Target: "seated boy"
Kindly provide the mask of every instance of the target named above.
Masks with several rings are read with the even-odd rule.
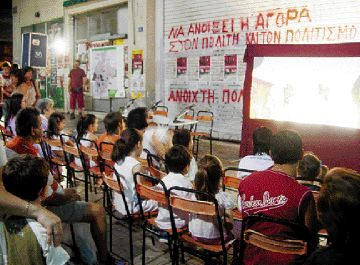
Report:
[[[190,155],[188,151],[182,146],[175,145],[166,153],[165,158],[165,163],[169,170],[169,174],[162,179],[167,189],[175,186],[187,188],[193,189],[192,183],[184,176],[188,171],[190,163]],[[158,207],[158,215],[155,221],[157,225],[160,229],[171,229],[170,216],[168,210],[162,207]],[[173,210],[175,224],[177,228],[182,228],[188,223],[189,217],[188,213],[185,214],[177,210]],[[196,199],[193,193],[189,193],[182,191],[175,191],[174,194],[184,198],[196,200]]]
[[[55,247],[52,242],[49,246],[47,240],[47,233],[45,228],[39,223],[32,219],[26,219],[22,217],[14,217],[14,216],[4,221],[3,228],[3,235],[6,241],[6,248],[7,258],[7,264],[64,264],[69,260],[69,256],[61,246]],[[3,173],[3,183],[6,190],[16,196],[27,201],[28,201],[28,210],[32,204],[40,206],[43,199],[47,197],[46,193],[49,170],[49,166],[43,159],[29,155],[22,155],[12,159],[4,166]]]
[[[195,158],[191,154],[193,146],[193,140],[191,136],[190,131],[186,129],[179,129],[174,131],[174,134],[172,140],[172,144],[174,145],[178,145],[183,146],[189,151],[191,158],[190,167],[188,173],[184,176],[186,177],[192,182],[194,182],[195,177],[195,173],[196,175],[198,169],[197,164]]]
[[[124,121],[120,112],[111,112],[106,115],[103,121],[105,128],[106,132],[99,136],[99,137],[96,143],[97,143],[98,148],[108,152],[111,153],[113,148],[112,145],[101,145],[102,142],[106,142],[115,144],[115,143],[120,137],[121,132],[125,129],[125,126]]]

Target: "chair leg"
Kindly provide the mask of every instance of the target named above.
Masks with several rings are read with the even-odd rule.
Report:
[[[212,155],[213,148],[212,145],[212,138],[210,135],[210,155]]]
[[[145,236],[145,230],[143,227],[143,234],[142,249],[142,265],[145,265],[145,250],[146,252],[145,243],[146,243],[145,240],[146,239]]]
[[[110,252],[112,252],[112,241],[113,243],[112,238],[112,216],[110,213],[109,218],[109,223],[110,237]]]
[[[88,174],[85,173],[84,175],[85,179],[85,201],[88,202],[88,191],[89,193],[88,188],[88,184],[89,186],[88,181]]]
[[[133,246],[133,242],[132,227],[132,222],[130,219],[129,226],[129,236],[130,252],[130,261],[131,265],[135,264],[134,263],[134,259]]]

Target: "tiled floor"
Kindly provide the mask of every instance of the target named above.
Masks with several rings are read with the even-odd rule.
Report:
[[[163,265],[171,263],[168,251],[167,245],[163,243],[159,243],[157,239],[155,239],[155,245],[153,245],[151,240],[147,237],[146,244],[146,264],[153,265]],[[127,260],[129,259],[129,248],[128,231],[127,227],[113,220],[113,252],[120,257],[122,257]],[[214,141],[213,144],[213,154],[218,156],[222,161],[225,166],[237,166],[237,162],[233,160],[238,159],[239,144],[226,142]],[[134,244],[135,264],[141,264],[141,254],[142,234],[141,229],[138,224],[133,228]],[[209,151],[209,142],[204,140],[200,142],[199,158],[200,157]],[[98,194],[90,193],[89,196],[89,200],[98,203],[102,203],[102,192],[98,190]],[[186,264],[203,264],[202,260],[186,255],[185,256]],[[67,123],[66,128],[71,130],[76,128],[76,120],[68,120]],[[84,193],[82,183],[79,183],[78,192],[83,195]],[[100,120],[98,133],[102,133],[104,129],[102,122]]]

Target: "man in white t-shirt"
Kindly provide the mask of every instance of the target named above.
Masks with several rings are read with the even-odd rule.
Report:
[[[238,168],[247,170],[260,171],[268,169],[274,165],[273,161],[269,154],[270,146],[270,140],[272,135],[272,131],[266,127],[258,127],[253,133],[253,155],[249,155],[244,157],[240,160]],[[243,178],[251,174],[251,172],[238,171],[237,178]]]

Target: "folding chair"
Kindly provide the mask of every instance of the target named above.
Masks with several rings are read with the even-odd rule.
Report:
[[[131,213],[127,204],[122,183],[121,183],[120,179],[125,177],[120,175],[114,167],[105,164],[104,166],[106,172],[114,172],[109,175],[103,173],[103,179],[106,187],[105,192],[106,201],[105,210],[109,216],[110,220],[109,222],[110,226],[110,250],[112,253],[112,217],[119,221],[123,221],[127,224],[129,233],[130,256],[130,260],[131,264],[134,264],[133,239],[132,231],[133,225],[135,220],[140,219],[141,215],[138,213],[134,213],[136,214]],[[116,192],[120,194],[122,198],[125,208],[126,212],[126,216],[119,216],[113,205],[112,198],[112,192]],[[151,215],[157,213],[155,212],[151,212]],[[115,175],[116,179],[115,181],[113,177]]]
[[[159,179],[161,179],[168,174],[168,170],[165,163],[164,159],[148,152],[147,153],[147,164],[151,175],[156,177]]]
[[[220,236],[220,244],[206,244],[195,240],[189,232],[179,234],[179,246],[181,250],[198,257],[204,260],[206,265],[214,257],[223,257],[222,264],[227,264],[227,260],[228,250],[235,245],[237,241],[235,238],[225,243],[224,233],[224,229],[222,217],[219,212],[218,202],[214,196],[208,193],[180,187],[173,187],[169,189],[170,197],[170,204],[173,209],[177,209],[190,214],[200,215],[212,217],[218,227]],[[182,198],[171,194],[174,191],[182,191],[190,193],[203,195],[207,197],[208,201],[197,201]],[[174,253],[177,253],[177,244],[174,247]],[[184,242],[190,245],[189,247],[183,244]]]
[[[263,250],[275,253],[280,253],[286,255],[291,255],[302,256],[305,258],[317,235],[314,235],[303,225],[298,224],[288,220],[267,216],[261,213],[262,214],[251,215],[243,218],[240,243],[240,264],[244,264],[244,256],[246,248],[250,245]],[[270,236],[257,231],[254,225],[265,222],[266,223],[281,225],[287,227],[293,231],[296,238],[283,236]]]
[[[96,190],[95,180],[102,179],[102,172],[103,162],[97,145],[95,141],[83,138],[81,138],[77,143],[82,158],[81,160],[83,164],[82,165],[85,170],[85,174],[87,174],[90,186],[90,190],[92,191],[92,187],[91,180],[93,180],[93,182],[95,194],[97,194],[97,188]],[[87,147],[86,145],[82,144],[84,142],[89,142],[91,147]],[[95,162],[95,160],[97,164],[93,166],[89,165],[91,164],[91,160]]]
[[[84,162],[82,154],[80,153],[78,145],[74,138],[74,142],[77,144],[75,146],[71,146],[66,143],[65,138],[66,137],[73,139],[72,135],[62,134],[61,133],[60,138],[62,145],[64,156],[66,163],[66,167],[69,179],[71,180],[72,185],[76,185],[76,181],[80,181],[85,183],[85,201],[88,201],[88,188],[89,182],[88,175],[85,168],[82,166]],[[74,158],[79,158],[82,164],[81,166],[76,165],[75,161],[74,163]],[[76,173],[81,173],[84,175],[84,179],[80,179],[76,177]]]
[[[168,116],[168,108],[169,107],[160,105],[156,107],[153,113],[153,115],[158,115],[166,117]]]
[[[155,236],[160,237],[162,233],[166,233],[168,239],[168,243],[170,258],[172,260],[172,264],[177,264],[174,262],[178,259],[173,258],[173,250],[172,246],[175,245],[176,237],[177,233],[186,230],[184,229],[178,229],[174,231],[174,227],[175,227],[172,209],[170,205],[169,197],[169,193],[164,183],[159,179],[155,177],[148,175],[143,174],[138,172],[134,176],[136,191],[137,196],[140,208],[140,212],[142,223],[141,227],[143,231],[142,246],[142,264],[145,265],[145,242],[146,232],[150,233]],[[172,225],[172,229],[162,230],[156,226],[155,217],[151,217],[144,212],[142,205],[142,200],[152,200],[156,201],[165,208],[169,211],[170,218]],[[157,185],[157,187],[153,186]]]
[[[212,133],[213,129],[214,117],[213,113],[210,111],[198,111],[196,116],[195,118],[199,122],[195,124],[194,132],[192,132],[193,139],[194,143],[193,149],[193,153],[197,159],[199,151],[199,143],[201,138],[204,138],[209,139],[210,143],[210,154],[212,154]],[[209,127],[209,128],[208,132],[200,131],[199,130],[199,124],[202,128],[204,126]],[[196,146],[195,144],[196,141]]]
[[[238,178],[235,176],[231,176],[227,174],[230,171],[237,171],[250,173],[248,172],[254,172],[254,170],[251,170],[234,167],[228,167],[224,169],[223,189],[224,192],[227,189],[233,192],[234,192],[238,193],[238,189],[239,185],[242,180],[243,179]],[[238,209],[233,209],[233,218],[237,220],[242,220],[242,215],[239,211]]]
[[[60,138],[60,135],[55,135],[59,137],[57,138],[59,139],[50,139],[46,137],[45,136],[41,144],[43,152],[44,155],[50,166],[50,170],[53,175],[53,176],[66,177],[67,181],[66,186],[69,187],[71,179],[67,176],[63,175],[59,168],[60,167],[66,167],[66,163],[65,158],[61,158],[53,154],[52,148],[60,149],[59,152],[63,153],[62,146]]]

